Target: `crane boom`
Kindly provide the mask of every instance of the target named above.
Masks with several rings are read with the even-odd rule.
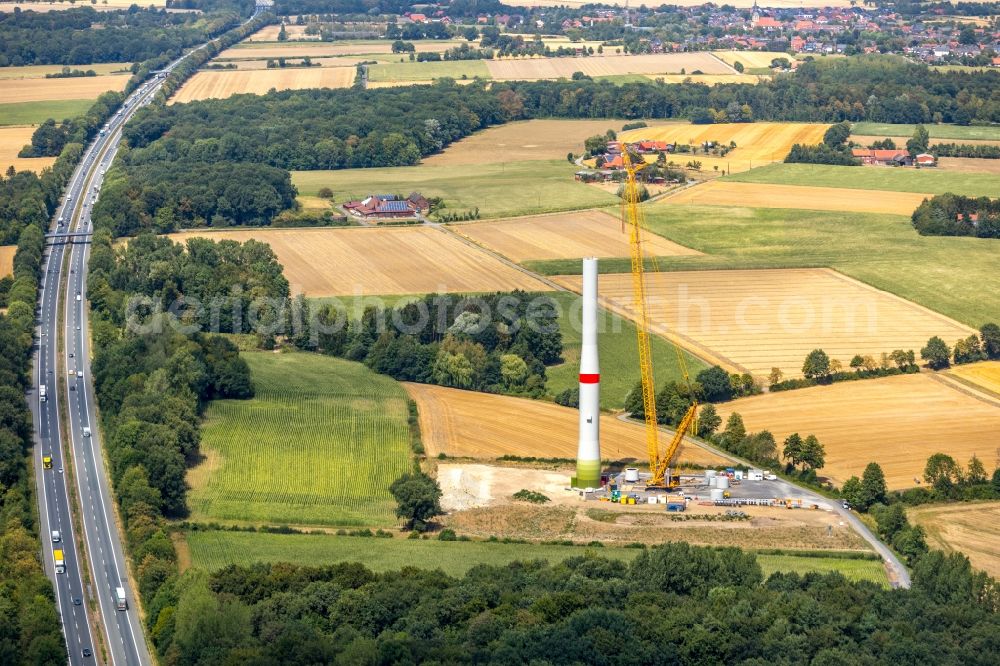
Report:
[[[631,265],[633,281],[633,308],[637,316],[637,336],[646,439],[652,477],[647,487],[665,487],[673,484],[668,468],[685,435],[695,422],[698,404],[692,390],[691,395],[692,402],[677,428],[674,436],[665,451],[661,453],[659,445],[655,389],[649,328],[650,324],[642,240],[643,225],[639,191],[636,175],[645,165],[634,166],[627,148],[623,145],[622,155],[626,179],[624,183],[622,221],[629,229]],[[691,383],[683,355],[675,343],[675,350],[683,378],[691,389]]]

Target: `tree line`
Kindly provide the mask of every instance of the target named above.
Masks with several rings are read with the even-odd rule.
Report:
[[[288,287],[270,247],[257,243],[190,241],[186,247],[177,246],[168,239],[144,236],[116,249],[107,230],[94,233],[89,273],[95,355],[92,368],[109,468],[140,593],[147,613],[147,627],[157,649],[164,645],[162,629],[176,609],[164,601],[163,587],[173,585],[177,577],[176,555],[165,520],[187,515],[185,470],[200,459],[200,420],[208,401],[219,398],[249,398],[255,394],[250,370],[234,343],[225,337],[179,328],[179,324],[195,324],[183,314],[155,307],[169,299],[209,300],[218,293],[251,293],[276,299],[288,298]],[[134,296],[145,296],[148,308],[136,308],[130,302]]]
[[[914,351],[897,349],[887,353],[883,352],[878,360],[870,354],[855,354],[848,363],[849,370],[844,368],[842,362],[837,359],[830,359],[824,350],[816,349],[808,353],[803,363],[802,371],[803,377],[785,379],[783,371],[778,367],[773,367],[768,378],[770,391],[782,391],[829,384],[836,382],[867,379],[920,372]]]
[[[987,323],[981,327],[978,334],[973,334],[966,338],[957,340],[953,347],[949,347],[945,341],[938,336],[931,337],[925,347],[920,350],[921,358],[926,361],[929,368],[933,370],[940,370],[948,367],[953,363],[957,365],[987,360],[995,360],[1000,359],[1000,326],[994,323]]]
[[[540,562],[474,567],[462,577],[413,568],[376,574],[357,561],[317,567],[277,564],[232,565],[213,573],[192,570],[169,587],[169,600],[177,610],[159,629],[177,663],[225,663],[229,658],[252,664],[439,662],[576,663],[764,663],[760,655],[780,654],[782,663],[849,664],[914,662],[986,663],[996,644],[998,596],[993,579],[971,570],[968,560],[959,554],[928,553],[914,566],[912,590],[887,590],[871,583],[852,583],[839,574],[772,574],[766,581],[755,555],[733,548],[699,548],[680,542],[645,549],[631,564],[586,553],[552,565]]]
[[[39,537],[34,500],[34,483],[28,462],[34,446],[32,420],[24,394],[31,388],[31,360],[37,292],[42,269],[43,235],[39,227],[32,224],[21,229],[14,261],[13,279],[4,293],[7,309],[6,313],[0,312],[0,416],[0,569],[0,663],[11,664],[66,663],[67,654],[52,587],[44,572],[40,558]]]
[[[0,14],[0,67],[49,64],[82,65],[105,62],[136,62],[167,54],[179,54],[182,50],[206,41],[209,36],[234,23],[237,17],[231,13],[214,14],[170,13],[162,9],[142,9],[135,5],[125,11],[97,11],[89,6],[48,12],[23,11],[17,8],[10,12]]]
[[[949,193],[945,193],[924,200],[912,214],[911,219],[914,228],[922,235],[945,236],[969,236],[981,238],[1000,238],[1000,199],[992,199],[988,197],[970,197]]]

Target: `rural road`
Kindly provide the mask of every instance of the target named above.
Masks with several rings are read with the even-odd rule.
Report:
[[[890,584],[894,588],[910,588],[911,582],[908,570],[891,549],[875,535],[853,511],[845,509],[839,501],[823,496],[808,488],[791,482],[779,477],[776,481],[768,482],[775,485],[777,497],[801,496],[805,500],[822,505],[828,505],[862,537],[867,541],[882,558]],[[738,464],[754,467],[759,466],[701,440],[695,440],[685,437],[685,441]],[[617,417],[624,422],[640,423],[624,414]],[[676,432],[668,428],[660,427],[661,431],[672,436]]]
[[[53,584],[70,664],[108,663],[117,666],[143,666],[152,663],[132,585],[101,444],[95,394],[91,377],[86,299],[87,262],[92,228],[90,211],[119,146],[122,127],[138,109],[152,101],[167,74],[204,44],[181,57],[134,91],[86,149],[69,182],[46,239],[42,277],[40,281],[33,383],[29,398],[35,432],[34,463],[44,567]],[[127,608],[118,607],[115,589],[124,587]],[[56,573],[55,553],[61,551],[64,571]],[[52,469],[43,469],[42,457],[52,456]],[[103,628],[104,645],[95,642],[98,628]],[[46,387],[46,400],[41,400],[41,385]],[[53,530],[60,531],[59,542],[54,542]],[[60,295],[63,318],[60,323]]]

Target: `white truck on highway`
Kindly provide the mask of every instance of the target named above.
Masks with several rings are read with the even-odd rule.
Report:
[[[40,402],[47,402],[47,390],[45,384],[41,384],[39,387],[39,398]]]
[[[118,586],[115,591],[116,599],[116,606],[117,610],[122,611],[127,610],[128,606],[127,600],[125,595],[125,591],[124,587]]]
[[[55,565],[55,570],[57,574],[65,574],[65,562],[63,556],[63,551],[60,549],[55,549],[53,552],[54,563]]]

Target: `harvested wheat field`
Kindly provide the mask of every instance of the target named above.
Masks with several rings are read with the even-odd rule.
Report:
[[[576,458],[578,442],[579,412],[575,409],[530,399],[496,395],[423,384],[404,383],[405,387],[418,406],[422,439],[430,458],[442,452],[450,456],[484,458],[504,456]],[[601,415],[600,420],[602,458],[615,460],[632,459],[643,461],[648,459],[643,426],[621,421],[611,415]],[[701,448],[693,442],[687,440],[680,448],[678,460],[684,463],[711,465],[726,463],[725,459]]]
[[[911,137],[906,136],[886,137],[879,135],[865,135],[851,134],[850,140],[864,146],[868,146],[876,141],[880,141],[886,138],[891,138],[899,148],[905,148],[906,143]],[[929,141],[929,146],[952,143],[976,145],[989,145],[1000,146],[1000,140],[978,139],[968,139],[936,138],[932,137]]]
[[[919,351],[934,334],[951,341],[971,334],[974,330],[943,316],[829,269],[807,269],[721,270],[654,273],[646,275],[653,330],[675,339],[697,355],[728,368],[766,378],[772,367],[780,367],[787,377],[799,377],[805,356],[818,347],[846,367],[854,354],[870,354],[880,359],[881,353],[898,349]],[[630,274],[604,274],[599,279],[602,305],[624,316],[635,319],[632,303],[632,279]],[[553,280],[579,293],[581,276],[560,276]]]
[[[757,75],[739,74],[736,73],[732,74],[717,74],[699,75],[677,74],[649,74],[643,75],[651,80],[662,79],[667,83],[682,83],[686,82],[702,84],[710,86],[733,83],[744,84],[755,84],[771,77],[763,75]]]
[[[0,80],[11,79],[20,79],[39,78],[44,79],[47,74],[54,74],[62,72],[64,65],[31,65],[16,67],[0,67]],[[93,70],[99,76],[129,70],[130,63],[93,63],[95,64],[70,66],[71,69],[84,71]],[[67,79],[55,79],[64,81]]]
[[[619,130],[626,120],[574,120],[540,119],[514,122],[488,128],[475,133],[452,144],[439,153],[425,158],[422,163],[428,165],[451,165],[497,163],[533,160],[565,159],[568,152],[581,152],[585,139],[596,134],[604,134],[608,129]]]
[[[193,236],[243,241],[253,239],[270,244],[276,254],[294,293],[305,293],[311,296],[337,296],[435,293],[439,291],[468,293],[520,289],[531,291],[550,291],[544,283],[504,263],[487,253],[464,243],[450,233],[425,226],[329,229],[265,229],[230,231],[193,231],[170,235],[173,240],[182,242]]]
[[[31,142],[31,137],[35,129],[34,127],[16,126],[0,127],[0,172],[5,172],[9,166],[14,166],[15,170],[30,170],[38,172],[54,163],[56,158],[21,158],[17,156],[22,147]]]
[[[1000,502],[978,502],[943,505],[931,505],[909,508],[906,513],[909,520],[925,529],[930,547],[950,551],[959,551],[968,557],[973,567],[983,571],[994,577],[1000,577]]]
[[[808,0],[804,3],[800,0],[734,0],[724,3],[739,8],[750,8],[756,3],[759,7],[770,8],[802,9],[808,7],[847,7],[852,6],[850,0]],[[504,4],[508,6],[521,7],[565,7],[577,8],[589,4],[593,4],[592,0],[505,0]],[[669,4],[682,7],[693,7],[705,4],[704,0],[672,0]],[[606,0],[603,4],[622,6],[627,4],[627,0]]]
[[[392,42],[388,40],[373,40],[368,41],[318,42],[267,42],[263,43],[245,42],[222,51],[215,60],[284,58],[293,58],[325,56],[339,56],[365,54],[390,54]],[[414,44],[416,52],[442,52],[466,42],[462,40],[415,40]]]
[[[233,95],[246,93],[264,94],[273,88],[279,90],[317,88],[347,88],[352,85],[356,74],[355,67],[314,67],[310,68],[294,68],[248,71],[200,71],[190,78],[173,97],[172,102],[179,103],[208,99],[222,99]]]
[[[56,2],[13,2],[5,0],[0,3],[0,12],[13,12],[15,7],[23,11],[32,11],[40,13],[70,9],[86,6],[98,11],[118,11],[129,7],[134,4],[140,4],[144,8],[150,6],[163,7],[166,0],[144,0],[140,3],[136,3],[135,0],[102,0],[97,4],[62,1]],[[166,11],[191,11],[189,10],[177,10],[170,9]]]
[[[737,61],[741,63],[747,68],[770,68],[772,60],[782,58],[791,61],[795,58],[784,52],[768,51],[717,51],[713,54],[718,57],[729,65],[734,66]]]
[[[949,370],[948,374],[966,382],[970,383],[1000,397],[1000,361],[988,361],[973,364],[954,366]],[[1000,438],[997,443],[1000,450]]]
[[[937,168],[946,171],[952,171],[968,173],[987,173],[1000,174],[1000,160],[996,159],[976,158],[954,158],[942,157],[938,159]]]
[[[696,186],[683,189],[676,194],[657,200],[653,205],[694,204],[703,205],[742,206],[765,208],[782,208],[880,213],[910,215],[928,195],[912,193],[786,185],[756,184],[714,180]]]
[[[515,261],[580,258],[589,256],[604,257],[628,257],[630,250],[628,235],[622,231],[620,220],[606,212],[594,210],[517,218],[505,220],[454,225],[452,230]],[[697,255],[701,253],[650,233],[645,236],[645,251],[656,256]]]
[[[705,74],[734,74],[734,70],[718,59],[705,52],[694,53],[654,54],[627,56],[602,55],[583,58],[545,58],[489,60],[485,61],[493,80],[529,80],[569,78],[576,70],[590,76],[637,74],[679,73],[683,68],[687,72],[698,70]]]
[[[748,431],[770,430],[780,444],[790,433],[815,434],[825,447],[827,464],[820,472],[839,485],[851,475],[861,475],[867,463],[874,461],[882,466],[890,490],[918,485],[928,456],[938,452],[948,453],[963,465],[974,453],[991,464],[997,447],[996,433],[1000,431],[1000,408],[961,392],[925,373],[849,382],[762,395],[718,405],[719,412],[724,421],[733,412],[741,413]]]
[[[812,145],[821,143],[828,124],[801,123],[776,123],[768,122],[698,125],[674,122],[620,133],[618,138],[623,141],[658,140],[693,145],[711,140],[723,144],[736,143],[736,148],[724,157],[684,154],[673,154],[668,156],[668,160],[682,165],[693,159],[702,162],[704,170],[712,171],[716,165],[720,170],[738,172],[769,163],[783,161],[794,143]]]
[[[277,42],[281,27],[279,24],[265,26],[253,34],[247,41],[252,41],[256,42],[265,41],[270,41]],[[307,25],[297,25],[289,23],[285,25],[286,36],[288,40],[317,40],[321,37],[317,34],[308,36],[305,32]]]
[[[96,99],[101,93],[111,90],[122,91],[132,74],[104,75],[106,76],[48,79],[42,78],[28,78],[3,81],[4,103],[12,103],[57,100]]]
[[[17,247],[12,245],[10,246],[0,246],[0,278],[13,274],[13,260]]]

